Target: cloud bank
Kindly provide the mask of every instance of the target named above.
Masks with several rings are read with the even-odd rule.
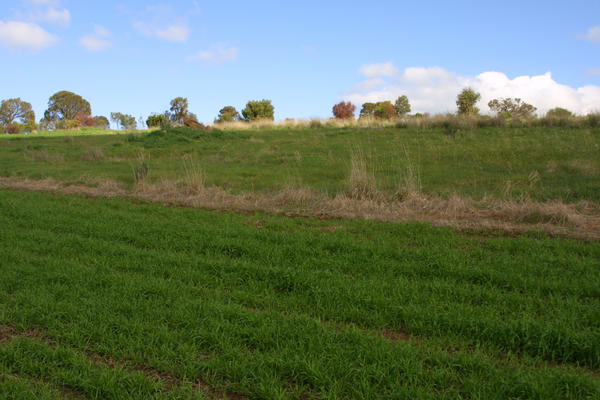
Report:
[[[38,25],[34,23],[15,21],[8,21],[6,22],[0,21],[0,42],[7,48],[15,50],[26,49],[24,50],[38,51],[51,46],[59,40],[56,36],[49,33]]]
[[[575,88],[555,82],[550,72],[535,76],[522,76],[511,79],[502,72],[484,72],[476,76],[464,76],[450,72],[440,67],[410,67],[402,70],[390,63],[364,65],[359,71],[364,80],[342,95],[343,100],[359,105],[364,103],[388,100],[394,101],[398,96],[407,95],[411,103],[413,112],[443,113],[456,111],[456,97],[463,88],[470,87],[480,93],[482,97],[478,106],[484,114],[490,111],[487,105],[489,101],[496,98],[515,97],[533,105],[538,108],[538,113],[542,114],[555,107],[563,107],[581,115],[600,110],[600,86],[591,85]]]

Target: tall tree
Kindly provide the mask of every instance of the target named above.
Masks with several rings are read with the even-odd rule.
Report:
[[[78,95],[74,93],[66,91],[60,91],[49,98],[48,107],[44,115],[44,120],[49,121],[74,120],[78,114],[91,115],[91,107],[89,102]]]
[[[479,113],[479,109],[474,105],[481,99],[481,95],[470,88],[464,88],[461,92],[457,97],[456,103],[458,107],[458,115],[476,115]]]
[[[407,96],[405,95],[404,95],[397,98],[394,105],[396,112],[398,116],[403,116],[411,112],[411,107]]]
[[[170,101],[171,108],[170,106],[170,116],[173,123],[183,125],[185,120],[188,115],[188,102],[187,98],[178,97]]]
[[[2,100],[0,107],[0,124],[7,126],[14,122],[19,122],[24,125],[35,124],[35,114],[30,103],[23,101],[19,98],[13,98],[15,99]]]
[[[137,126],[135,117],[132,116],[127,114],[123,114],[119,112],[112,112],[111,115],[111,119],[112,121],[123,129],[136,129]]]
[[[249,101],[246,106],[242,111],[242,114],[245,120],[251,121],[256,120],[274,120],[274,107],[269,100],[264,99],[260,101]]]

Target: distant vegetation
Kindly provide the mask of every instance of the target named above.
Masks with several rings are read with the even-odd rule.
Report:
[[[482,96],[471,88],[465,88],[457,96],[456,104],[457,108],[456,114],[449,114],[432,116],[427,113],[410,114],[412,108],[407,95],[399,96],[394,102],[387,100],[373,103],[369,102],[362,104],[358,116],[360,120],[376,120],[382,122],[387,121],[398,126],[425,126],[434,127],[441,124],[447,127],[449,131],[479,126],[567,126],[574,127],[583,126],[594,127],[600,125],[600,112],[591,113],[586,116],[577,116],[567,109],[558,107],[548,111],[544,117],[536,115],[537,108],[517,98],[504,98],[494,99],[487,103],[493,116],[481,115],[477,104]],[[95,127],[106,130],[111,126],[106,116],[92,116],[91,104],[79,95],[68,91],[60,91],[50,97],[48,107],[39,123],[35,123],[35,114],[30,104],[18,98],[3,100],[0,109],[0,130],[9,134],[76,129]],[[204,129],[205,125],[201,124],[195,114],[189,111],[188,98],[178,97],[171,100],[169,109],[161,113],[153,113],[144,120],[122,112],[111,112],[110,119],[119,129],[133,130],[145,127],[166,129],[175,126],[185,126]],[[240,122],[250,123],[274,121],[275,108],[269,99],[248,101],[240,113],[234,106],[229,105],[220,109],[214,123],[224,125]],[[332,109],[333,117],[351,126],[355,119],[356,105],[343,101],[334,105]],[[311,127],[317,128],[323,125],[322,120],[311,120]]]

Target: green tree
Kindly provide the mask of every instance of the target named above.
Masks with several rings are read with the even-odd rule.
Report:
[[[91,110],[90,103],[77,94],[66,91],[60,91],[49,98],[48,107],[44,115],[45,121],[54,122],[65,120],[74,120],[78,114],[91,115]]]
[[[175,124],[184,125],[185,120],[188,116],[188,102],[187,98],[178,97],[170,101],[170,113],[171,121]]]
[[[373,103],[368,102],[363,104],[359,115],[359,118],[368,117],[374,117],[377,105]]]
[[[465,88],[457,97],[456,103],[458,107],[458,115],[476,115],[479,113],[479,109],[474,105],[481,99],[481,95],[470,88]]]
[[[110,125],[109,122],[108,118],[107,118],[104,116],[95,116],[94,118],[96,122],[96,127],[102,129],[108,129]]]
[[[136,129],[137,125],[135,117],[132,116],[127,114],[123,114],[119,112],[112,112],[111,115],[111,120],[116,124],[122,128],[120,129]]]
[[[398,116],[403,116],[411,112],[411,107],[407,96],[405,95],[404,95],[397,98],[394,105],[396,112]]]
[[[524,102],[519,98],[512,99],[510,98],[505,98],[503,99],[495,99],[491,100],[488,104],[489,108],[499,116],[519,118],[533,118],[535,112],[537,108],[530,104]]]
[[[248,121],[259,120],[263,119],[266,120],[274,120],[274,107],[269,100],[264,99],[260,101],[249,101],[246,106],[242,111],[243,118]]]
[[[389,101],[382,101],[384,102],[380,102],[376,103],[375,112],[375,117],[382,119],[390,119],[397,115],[397,113],[396,109],[393,104]]]
[[[240,119],[240,115],[236,109],[232,106],[225,106],[219,111],[219,115],[218,116],[215,120],[215,122],[219,123],[224,122],[230,122],[237,121]]]
[[[546,117],[548,118],[561,119],[567,119],[573,117],[574,114],[570,111],[564,108],[557,107],[550,110],[546,113]]]
[[[30,103],[23,101],[19,98],[13,98],[15,99],[2,100],[0,107],[0,124],[5,128],[13,123],[19,122],[23,126],[23,130],[30,131],[35,129],[35,114]]]
[[[170,121],[169,117],[165,114],[153,114],[148,117],[146,121],[146,125],[150,128],[151,127],[160,127],[161,129],[165,129],[170,127]]]

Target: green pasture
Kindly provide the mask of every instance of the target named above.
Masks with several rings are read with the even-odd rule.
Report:
[[[554,238],[534,232],[516,238],[493,233],[467,235],[418,223],[406,224],[296,218],[163,207],[159,205],[4,190],[0,192],[0,398],[37,399],[202,399],[207,398],[294,399],[600,399],[600,243]],[[348,147],[343,138],[378,143],[398,137],[418,148],[406,132],[381,132],[375,134],[311,132],[265,132],[260,138],[283,149],[295,140],[337,142],[340,155]],[[251,133],[231,133],[162,146],[165,136],[147,147],[151,162],[174,160],[172,154],[189,146],[208,160],[211,146],[231,144],[242,160],[242,142],[254,146]],[[110,148],[117,142],[123,154],[131,154],[151,141],[133,141],[117,136],[86,138],[86,145]],[[84,142],[66,143],[62,137],[39,141],[51,151],[64,151],[69,166]],[[432,132],[427,139],[455,147],[457,143]],[[12,142],[5,150],[28,145],[25,139]],[[563,133],[549,133],[556,141]]]
[[[600,201],[600,128],[527,127],[511,128],[491,127],[446,134],[442,129],[430,130],[387,128],[285,128],[254,130],[196,131],[184,128],[138,134],[100,131],[65,132],[47,133],[42,136],[0,136],[0,175],[35,179],[50,178],[71,183],[93,184],[100,179],[112,179],[131,187],[134,182],[134,169],[145,162],[149,169],[147,181],[182,180],[185,174],[184,160],[190,160],[203,172],[206,185],[217,185],[233,192],[276,191],[286,187],[307,187],[333,195],[348,190],[348,179],[353,158],[364,161],[366,172],[374,176],[379,189],[393,193],[416,187],[428,194],[446,197],[455,194],[477,199],[487,196],[502,198],[529,198],[542,201],[561,199],[566,202]]]

